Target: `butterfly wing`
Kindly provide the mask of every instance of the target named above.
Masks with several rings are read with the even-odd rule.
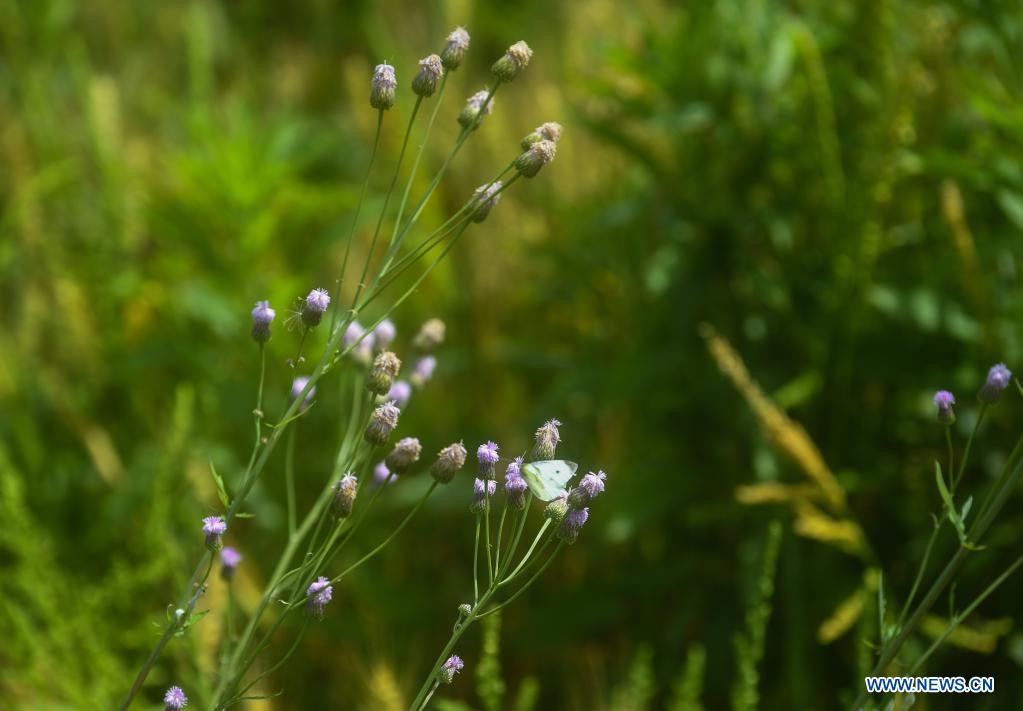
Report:
[[[550,501],[557,497],[565,488],[567,483],[575,474],[578,468],[578,463],[565,460],[547,460],[522,464],[521,473],[534,496],[543,501]]]

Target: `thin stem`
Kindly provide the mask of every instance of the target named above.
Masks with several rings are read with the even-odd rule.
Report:
[[[480,535],[481,519],[481,514],[477,513],[476,518],[474,542],[473,561],[473,576],[474,598],[474,604],[479,601],[478,582],[478,555]]]
[[[420,709],[424,709],[428,704],[430,700],[433,696],[439,686],[440,682],[439,677],[434,683],[432,687],[424,700]]]
[[[288,525],[289,536],[293,536],[296,528],[296,511],[294,477],[294,459],[295,437],[295,428],[290,428],[288,434],[288,438],[286,446],[285,463],[285,477]]]
[[[951,492],[954,493],[956,487],[962,478],[969,456],[972,444],[982,421],[987,411],[988,406],[986,403],[982,403],[969,437],[965,446],[963,456],[957,473],[952,481],[952,485]]]
[[[505,498],[502,508],[502,512],[498,529],[496,550],[495,555],[495,575],[499,577],[500,573],[501,546],[502,542],[504,525],[508,508],[507,498]]]
[[[917,572],[911,591],[902,608],[896,625],[897,629],[901,629],[902,625],[914,599],[924,576],[929,558],[941,527],[942,518],[938,518],[935,522],[920,565]]]
[[[477,619],[490,615],[504,608],[516,599],[547,569],[564,546],[564,541],[559,541],[553,552],[551,554],[529,579],[529,580],[507,599],[489,610],[478,615]]]
[[[514,556],[517,551],[520,540],[525,527],[533,497],[532,493],[527,491],[524,505],[521,511],[519,523],[510,547],[506,555],[506,560],[510,561]]]
[[[947,424],[944,428],[947,447],[948,463],[948,474],[951,494],[954,494],[955,490],[956,481],[954,465],[954,450],[951,435],[951,427]]]
[[[493,584],[494,580],[494,564],[492,558],[493,553],[492,548],[490,526],[490,479],[484,480],[484,516],[485,544],[485,556],[487,564],[489,584]]]
[[[501,586],[512,580],[521,570],[528,561],[544,533],[550,525],[551,520],[547,519],[539,530],[530,547],[514,571],[497,585]]]

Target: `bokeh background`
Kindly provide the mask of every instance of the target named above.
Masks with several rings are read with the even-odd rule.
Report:
[[[373,182],[379,197],[398,149],[415,59],[439,49],[448,30],[463,23],[474,37],[467,62],[452,79],[427,160],[435,170],[455,135],[461,99],[487,82],[489,65],[513,40],[526,39],[536,52],[526,74],[498,94],[495,111],[455,163],[422,221],[435,225],[516,154],[518,139],[546,119],[566,126],[557,159],[535,179],[518,185],[395,315],[406,344],[424,319],[439,315],[449,326],[435,378],[410,404],[401,426],[433,450],[453,439],[499,441],[508,454],[524,450],[544,419],[562,420],[563,454],[610,476],[583,536],[493,628],[467,635],[458,649],[469,665],[437,709],[618,709],[835,708],[859,686],[877,636],[878,569],[892,608],[904,601],[938,504],[932,462],[945,451],[929,398],[941,386],[959,396],[958,446],[974,421],[973,393],[994,361],[1023,370],[1021,247],[1023,232],[1023,17],[1013,0],[683,3],[544,0],[513,3],[277,2],[0,0],[0,705],[10,708],[111,708],[158,635],[164,607],[182,586],[199,550],[195,522],[217,506],[208,460],[229,478],[245,465],[258,364],[247,315],[257,297],[282,305],[334,277],[370,148],[375,115],[366,103],[372,65],[392,61],[402,82]],[[274,686],[286,691],[265,708],[404,708],[448,634],[456,605],[466,599],[472,538],[467,476],[435,497],[398,542],[335,593],[334,613],[308,636]],[[1023,634],[1016,623],[1023,581],[1011,578],[926,667],[929,674],[995,675],[997,695],[979,700],[919,698],[917,708],[1020,708]],[[284,519],[279,457],[269,468],[232,543],[246,556],[238,584],[243,601],[256,596],[278,555]],[[151,708],[169,682],[200,688],[221,632],[212,615],[170,648],[144,694]],[[1023,503],[1017,495],[961,577],[956,599],[969,601],[1019,553]],[[329,467],[340,413],[327,394],[299,431],[300,503],[308,503]],[[980,430],[967,485],[984,490],[1023,421],[1013,392]],[[271,346],[269,412],[283,405],[295,336],[279,326]],[[358,545],[380,540],[420,490],[413,481],[394,488]],[[909,660],[930,642],[926,631],[909,646]],[[936,561],[954,550],[950,535],[938,542]],[[930,628],[949,612],[943,597]]]

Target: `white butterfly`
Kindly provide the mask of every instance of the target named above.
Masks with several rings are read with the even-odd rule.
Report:
[[[546,460],[523,464],[520,471],[522,475],[534,496],[543,501],[551,501],[564,491],[567,483],[575,474],[578,468],[578,463],[565,460]]]

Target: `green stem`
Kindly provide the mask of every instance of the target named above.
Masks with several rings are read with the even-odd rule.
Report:
[[[498,529],[496,550],[495,555],[495,575],[499,577],[500,573],[501,545],[502,547],[503,532],[507,511],[508,509],[507,498],[505,498],[502,508],[502,512]]]
[[[547,519],[539,530],[530,547],[527,551],[514,571],[497,585],[503,585],[515,578],[531,557],[536,547],[544,533],[550,525],[551,520]]]
[[[965,468],[968,461],[972,444],[982,421],[987,411],[988,405],[984,402],[980,408],[969,437],[965,446],[963,456],[958,470],[952,482],[951,492],[953,494],[964,473]]]
[[[521,586],[518,590],[507,599],[501,603],[477,616],[477,619],[490,615],[504,608],[516,599],[547,569],[561,550],[564,545],[564,541],[559,541],[553,552],[551,554],[529,579],[526,583]]]
[[[296,526],[296,511],[294,477],[294,460],[295,428],[290,428],[288,434],[288,438],[286,446],[285,463],[285,473],[286,495],[288,522],[288,528],[289,536],[294,534]]]
[[[479,601],[478,582],[478,553],[480,536],[481,520],[481,514],[477,513],[476,518],[474,542],[473,561],[473,576],[474,598],[474,606]]]

